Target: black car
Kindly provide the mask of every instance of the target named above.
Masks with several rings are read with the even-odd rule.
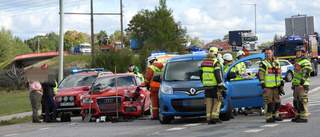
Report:
[[[189,46],[187,50],[190,52],[195,51],[202,51],[202,48],[200,46],[196,45],[192,45],[190,46]]]

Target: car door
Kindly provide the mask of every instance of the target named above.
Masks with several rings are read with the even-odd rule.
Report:
[[[254,63],[263,59],[264,59],[264,54],[260,55],[261,54],[257,54],[255,55],[249,56],[242,59],[232,64],[230,68],[227,71],[226,76],[224,76],[225,84],[225,85],[228,89],[227,88],[227,93],[232,104],[233,109],[234,108],[247,107],[260,107],[264,106],[263,103],[263,94],[261,86],[257,77],[258,76],[250,77],[245,77],[245,75],[243,79],[232,80],[228,80],[227,77],[232,67],[234,67],[239,63],[245,61],[251,61]]]

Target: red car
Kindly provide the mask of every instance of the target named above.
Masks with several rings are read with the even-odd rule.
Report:
[[[104,70],[103,68],[98,68],[100,69],[84,69],[80,70],[76,69],[70,71],[74,74],[72,74],[63,79],[59,84],[57,91],[57,95],[55,97],[55,101],[58,108],[57,107],[58,114],[61,112],[72,112],[73,115],[81,115],[81,105],[80,96],[88,92],[87,86],[91,86],[91,85],[94,80],[98,75],[98,74]]]
[[[223,47],[219,45],[209,45],[207,46],[207,50],[208,52],[210,48],[213,47],[217,47],[219,51],[223,51]]]
[[[137,117],[143,114],[149,115],[151,113],[150,104],[150,93],[151,92],[141,86],[145,86],[138,77],[134,74],[125,74],[109,75],[97,77],[92,84],[90,91],[82,96],[82,103],[81,107],[83,120],[89,112],[90,101],[91,93],[92,91],[91,112],[93,117],[98,118],[101,116],[115,116],[118,109],[119,115],[126,116],[132,116]],[[116,84],[115,80],[117,82],[117,86]]]

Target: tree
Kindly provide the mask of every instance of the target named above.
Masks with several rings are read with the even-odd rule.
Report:
[[[211,41],[213,42],[211,43],[216,42],[221,42],[223,40],[219,39],[215,39]]]
[[[108,36],[106,32],[107,31],[102,31],[102,29],[99,33],[95,34],[96,39],[97,37],[98,45],[101,46],[108,45],[108,39],[107,41],[108,37]]]
[[[192,39],[191,37],[191,45],[197,45],[202,47],[204,44],[199,38],[200,37],[195,37]]]
[[[224,35],[223,41],[229,41],[229,34],[225,34],[227,35]]]

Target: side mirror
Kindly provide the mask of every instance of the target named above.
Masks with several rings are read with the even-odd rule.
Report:
[[[161,84],[161,75],[157,75],[155,76],[154,76],[152,80],[156,82],[160,82]]]
[[[146,84],[144,83],[142,83],[138,86],[142,87],[146,87]]]
[[[83,87],[82,90],[85,91],[89,91],[89,87],[87,86],[85,87]]]
[[[230,72],[230,70],[227,76],[227,81],[229,81],[231,79],[236,78],[236,73],[234,72]]]

